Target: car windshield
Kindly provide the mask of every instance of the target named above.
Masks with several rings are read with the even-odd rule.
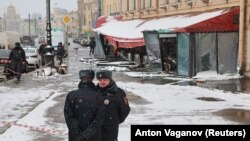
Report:
[[[28,49],[24,49],[25,53],[35,53],[35,49],[34,49],[26,48]]]

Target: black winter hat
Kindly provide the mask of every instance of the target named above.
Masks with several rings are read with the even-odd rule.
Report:
[[[98,71],[96,74],[96,76],[98,80],[101,79],[112,79],[112,71],[106,70],[100,70],[102,71]]]
[[[15,42],[15,46],[20,47],[20,42]]]
[[[90,70],[80,70],[79,73],[79,77],[80,79],[85,78],[89,78],[94,79],[95,75],[95,72],[93,70],[89,69]]]

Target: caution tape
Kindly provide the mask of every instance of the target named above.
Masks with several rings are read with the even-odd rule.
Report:
[[[30,125],[20,124],[14,122],[0,121],[0,124],[8,126],[15,126],[24,128],[29,129],[35,131],[42,132],[53,135],[58,135],[67,136],[68,134],[68,133],[64,131],[56,130],[45,128],[33,126]]]
[[[27,74],[23,74],[15,71],[7,67],[5,68],[15,74],[22,75],[29,75]],[[41,69],[46,67],[52,63],[52,61],[44,65]]]

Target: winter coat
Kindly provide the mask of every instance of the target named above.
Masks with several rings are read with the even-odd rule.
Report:
[[[116,141],[118,136],[118,132],[119,126],[120,123],[124,122],[130,111],[130,109],[126,96],[125,92],[121,89],[117,87],[116,83],[112,80],[111,79],[111,83],[105,88],[98,87],[100,86],[98,84],[97,89],[104,97],[105,113],[105,118],[104,123],[102,129],[102,141]]]
[[[40,45],[39,49],[39,53],[40,55],[44,55],[46,51],[45,50],[46,45],[45,44],[41,44],[43,45]]]
[[[24,51],[23,48],[19,47],[21,46],[17,46],[11,50],[9,57],[9,59],[16,62],[20,62],[21,64],[22,61],[26,61],[26,56]]]
[[[101,141],[101,127],[103,123],[104,115],[104,111],[103,98],[99,93],[95,91],[95,86],[92,82],[88,82],[84,83],[80,82],[79,85],[79,89],[74,91],[69,92],[66,98],[64,110],[64,114],[67,126],[68,126],[69,132],[69,141]],[[85,138],[85,140],[82,139]]]
[[[64,46],[58,46],[57,55],[60,56],[64,56],[65,52]]]
[[[96,45],[95,40],[91,40],[89,44],[90,48],[95,48]]]

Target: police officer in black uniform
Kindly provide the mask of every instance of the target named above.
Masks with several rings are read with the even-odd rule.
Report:
[[[26,56],[24,51],[19,42],[17,42],[16,41],[15,46],[11,51],[9,57],[9,58],[11,61],[12,68],[15,73],[17,80],[20,81],[21,76],[22,72],[23,68],[22,70],[22,65],[25,65],[26,61]]]
[[[126,97],[126,93],[120,88],[118,88],[115,82],[112,78],[112,72],[107,70],[102,70],[98,72],[97,71],[96,76],[98,80],[97,90],[104,96],[105,114],[105,118],[104,123],[102,129],[102,141],[117,141],[119,124],[123,122],[124,122],[130,111],[130,109],[128,101]]]
[[[81,80],[78,86],[80,88],[77,90],[69,92],[66,98],[64,110],[64,114],[65,118],[69,131],[68,136],[69,134],[69,141],[101,141],[101,127],[103,123],[104,117],[104,110],[103,97],[96,91],[96,87],[92,81],[94,78],[95,74],[93,70],[82,70],[79,72],[79,76]]]

